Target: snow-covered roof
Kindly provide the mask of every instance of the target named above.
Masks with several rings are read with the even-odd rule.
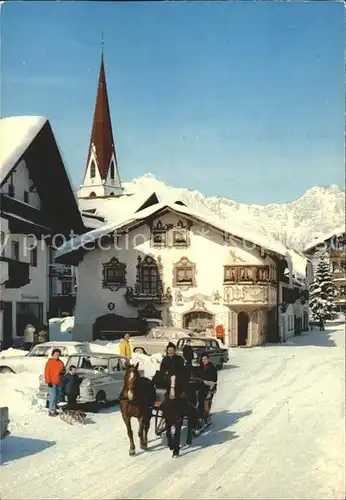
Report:
[[[195,218],[205,224],[216,228],[229,234],[253,243],[256,245],[290,259],[287,249],[281,242],[275,240],[271,237],[237,225],[234,221],[225,221],[218,216],[204,208],[203,210],[196,210],[179,203],[163,200],[137,212],[125,214],[124,218],[109,222],[100,226],[100,227],[66,242],[57,252],[57,257],[68,254],[80,248],[85,247],[87,243],[92,243],[100,238],[131,224],[142,221],[163,209],[167,208],[186,216]]]
[[[96,198],[85,198],[79,199],[79,204],[80,210],[84,211],[92,209],[95,209],[94,215],[102,216],[109,222],[115,222],[125,220],[130,215],[140,209],[150,197],[156,194],[151,190],[146,190],[135,193],[129,193],[118,197]]]
[[[47,121],[47,118],[40,116],[14,116],[0,119],[0,142],[1,146],[0,151],[0,183],[2,183],[8,175],[14,166],[22,156],[31,143]]]
[[[292,272],[295,277],[299,279],[306,279],[306,267],[308,260],[306,257],[296,251],[292,249],[289,249],[288,252],[291,258],[292,266]]]
[[[83,223],[86,228],[94,229],[98,228],[103,224],[102,222],[95,218],[88,217],[86,216],[82,213],[82,219]]]
[[[346,226],[345,224],[343,225],[338,227],[334,230],[331,232],[322,235],[318,237],[307,246],[304,250],[304,252],[307,252],[322,244],[328,240],[333,237],[338,237],[346,233]]]

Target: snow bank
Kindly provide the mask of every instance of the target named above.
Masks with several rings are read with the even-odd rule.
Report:
[[[42,412],[45,411],[45,403],[41,400],[37,399],[37,393],[39,385],[39,377],[37,373],[24,373],[20,374],[1,374],[0,379],[0,406],[7,406],[9,410],[11,424],[10,425],[10,431],[12,432],[16,429],[25,425],[26,422],[32,419],[32,413]]]
[[[6,350],[0,352],[0,358],[15,357],[19,356],[23,356],[27,355],[29,351],[22,350],[20,349],[10,348]]]
[[[74,326],[75,320],[74,316],[69,316],[62,318],[51,318],[49,321],[49,341],[72,341],[72,334]]]
[[[99,353],[108,353],[119,354],[119,348],[120,340],[111,342],[96,340],[96,341],[89,343],[88,344],[88,345],[92,352]]]

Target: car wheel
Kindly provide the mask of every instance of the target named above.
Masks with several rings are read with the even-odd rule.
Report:
[[[1,367],[0,369],[0,373],[4,374],[9,373],[15,374],[13,373],[15,373],[11,368],[4,366],[6,367]]]
[[[143,348],[139,347],[138,347],[134,349],[134,352],[141,354],[146,354],[145,350]]]
[[[96,394],[95,403],[95,410],[97,411],[106,405],[107,403],[106,393],[104,391],[100,391]]]

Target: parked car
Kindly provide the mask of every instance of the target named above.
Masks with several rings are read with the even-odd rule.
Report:
[[[228,348],[221,348],[217,340],[213,338],[209,337],[193,337],[189,339],[191,342],[191,346],[193,350],[194,358],[192,362],[193,366],[199,366],[201,359],[201,355],[206,352],[207,352],[211,362],[219,369],[222,369],[224,363],[227,363],[229,360]],[[178,353],[182,355],[182,352],[187,340],[189,340],[185,338],[178,339],[177,347]]]
[[[60,349],[62,354],[61,358],[65,363],[70,355],[77,354],[89,354],[91,351],[87,344],[80,342],[71,342],[73,341],[59,342],[55,342],[49,342],[36,345],[31,349],[27,355],[22,356],[4,357],[6,356],[0,357],[0,373],[19,373],[28,371],[33,372],[31,371],[42,373],[47,360],[51,356],[54,349]]]
[[[147,354],[150,355],[158,353],[164,353],[167,346],[168,342],[172,342],[176,343],[180,338],[190,338],[190,330],[172,327],[157,327],[150,330],[147,335],[141,336],[131,337],[131,344],[134,352]]]
[[[119,355],[107,353],[92,353],[87,355],[76,354],[69,356],[66,365],[66,371],[72,365],[76,366],[78,375],[82,380],[80,387],[80,394],[77,400],[78,404],[94,403],[98,405],[118,400],[123,386],[124,378],[124,373],[129,362],[128,358]],[[44,379],[44,375],[39,376],[39,389],[37,395],[38,398],[48,401],[49,397],[48,387]]]

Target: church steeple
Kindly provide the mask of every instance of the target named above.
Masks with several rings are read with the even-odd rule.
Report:
[[[93,197],[118,195],[122,193],[123,189],[121,183],[117,161],[112,129],[107,89],[103,52],[102,46],[101,63],[98,84],[96,102],[86,168],[83,183],[78,193],[79,197]]]

